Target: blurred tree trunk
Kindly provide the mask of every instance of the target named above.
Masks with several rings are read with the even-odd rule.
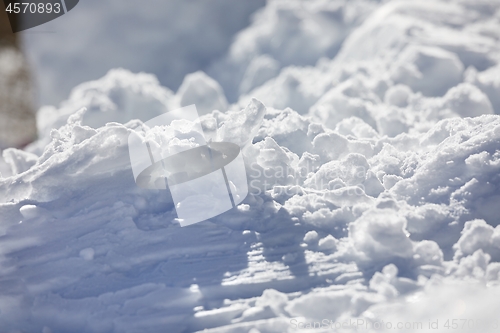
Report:
[[[22,147],[33,141],[36,137],[36,119],[33,102],[33,93],[30,74],[28,65],[20,47],[20,42],[17,34],[13,34],[5,8],[2,1],[0,8],[0,149],[8,147]]]

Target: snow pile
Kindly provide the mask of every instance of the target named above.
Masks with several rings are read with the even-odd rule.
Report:
[[[256,16],[251,26],[239,33],[226,56],[219,61],[211,65],[209,71],[223,86],[230,100],[236,100],[239,94],[245,94],[276,76],[282,68],[292,65],[313,65],[322,57],[331,57],[335,56],[345,38],[377,5],[377,1],[367,0],[357,0],[353,1],[339,0],[330,1],[318,0],[311,1],[293,0],[271,0]]]
[[[0,327],[6,331],[79,332],[287,332],[424,331],[455,329],[464,332],[495,332],[500,278],[500,221],[496,207],[500,199],[500,123],[497,82],[500,4],[464,0],[459,2],[387,1],[365,18],[361,2],[269,2],[259,18],[236,39],[231,50],[219,63],[228,73],[234,70],[237,89],[247,82],[233,105],[224,79],[198,72],[188,76],[176,93],[160,86],[153,76],[114,69],[101,79],[77,86],[62,107],[41,109],[40,140],[23,151],[11,149],[3,153],[14,175],[0,179],[0,266]],[[200,123],[207,140],[235,142],[243,149],[250,193],[241,205],[215,218],[181,229],[168,190],[144,190],[136,187],[130,166],[127,139],[130,133],[143,134],[146,119],[189,103],[200,104]],[[186,122],[175,122],[154,132],[168,149],[180,144],[195,145],[200,133]],[[316,34],[309,22],[345,22],[339,31],[347,36],[336,58],[316,61],[341,41],[337,35]],[[293,49],[293,40],[315,43],[310,53],[282,53],[279,47],[263,51],[275,37],[280,44]],[[238,50],[247,50],[256,63],[235,57]],[[249,68],[255,72],[246,78],[238,75]]]

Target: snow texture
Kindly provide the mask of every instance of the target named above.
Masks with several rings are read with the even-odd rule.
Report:
[[[116,68],[98,80],[80,84],[60,106],[39,109],[39,140],[23,150],[9,149],[2,154],[11,169],[0,180],[0,330],[7,332],[188,332],[247,333],[392,331],[431,332],[450,330],[454,319],[468,319],[456,332],[495,332],[497,327],[500,287],[500,133],[500,2],[465,0],[453,1],[289,1],[271,0],[235,39],[228,51],[206,71],[187,75],[177,92],[161,86],[155,76]],[[162,113],[193,103],[199,105],[201,125],[207,140],[234,142],[241,147],[246,166],[250,194],[235,208],[205,222],[181,229],[169,190],[143,190],[135,185],[129,161],[127,139],[130,133],[144,134],[146,121]],[[200,133],[183,121],[152,132],[163,140],[161,149],[197,144]],[[363,323],[362,327],[334,325],[346,322]]]

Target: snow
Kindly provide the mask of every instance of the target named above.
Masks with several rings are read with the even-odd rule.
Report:
[[[77,85],[62,104],[39,109],[39,139],[24,150],[8,149],[2,153],[10,169],[0,180],[0,329],[7,332],[224,332],[228,333],[398,331],[425,331],[449,330],[455,318],[468,320],[461,332],[495,332],[500,289],[500,221],[497,207],[500,200],[500,114],[498,94],[500,3],[491,1],[287,1],[271,0],[233,41],[231,48],[205,71],[187,75],[177,91],[162,86],[154,75],[114,68],[100,79]],[[129,136],[151,139],[154,156],[182,151],[214,140],[238,144],[243,155],[250,193],[237,207],[203,222],[182,228],[170,190],[137,187],[129,160]],[[151,119],[194,102],[200,112],[199,121],[177,120],[153,129]]]
[[[177,89],[181,84],[186,74],[207,68],[211,62],[222,56],[230,46],[235,34],[249,24],[252,14],[265,4],[265,0],[196,0],[187,2],[183,0],[144,0],[139,3],[134,2],[89,0],[79,2],[75,9],[59,18],[34,29],[21,33],[24,49],[32,66],[39,91],[38,101],[39,105],[55,105],[64,100],[72,88],[81,83],[99,78],[111,69],[118,67],[124,67],[136,72],[156,73],[161,83],[171,89]]]
[[[214,110],[227,110],[227,101],[219,84],[214,80],[202,72],[196,72],[186,76],[178,91],[179,103],[181,107],[187,106],[195,104],[201,116]]]

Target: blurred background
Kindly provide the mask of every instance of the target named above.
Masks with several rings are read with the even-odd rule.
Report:
[[[149,0],[125,2],[117,0],[83,0],[71,11],[57,19],[40,26],[21,33],[19,38],[33,71],[37,92],[37,105],[56,105],[67,97],[72,88],[83,82],[100,78],[111,68],[123,67],[135,72],[142,71],[155,74],[163,85],[173,90],[178,88],[186,74],[205,69],[215,59],[227,51],[235,34],[250,23],[251,15],[259,8],[265,5],[265,0],[240,0],[236,1],[220,0]]]
[[[5,10],[0,12],[0,149],[7,147],[22,147],[29,143],[36,137],[35,106],[33,90],[33,77],[29,66],[25,56],[23,55],[22,36],[13,33]]]
[[[0,150],[9,147],[23,147],[36,137],[35,111],[42,105],[57,105],[67,98],[72,88],[83,82],[100,78],[110,69],[120,67],[126,68],[134,72],[155,73],[162,85],[176,91],[186,74],[207,68],[217,58],[226,52],[237,32],[249,25],[253,13],[265,4],[265,0],[241,0],[237,1],[219,0],[148,0],[137,2],[83,0],[71,11],[59,18],[34,28],[13,35],[5,11],[1,12],[0,73],[1,94],[0,117]]]

